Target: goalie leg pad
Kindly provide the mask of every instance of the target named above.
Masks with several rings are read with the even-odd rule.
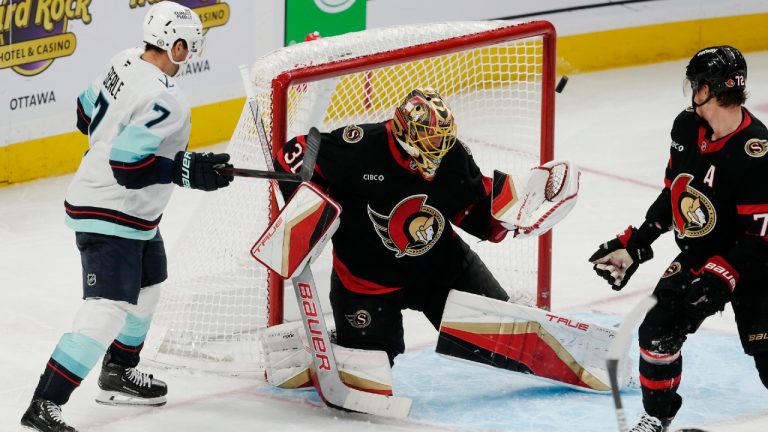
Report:
[[[262,334],[261,341],[265,356],[265,371],[267,382],[279,388],[305,388],[312,387],[312,376],[314,369],[308,350],[308,344],[301,322],[291,322],[267,328]],[[342,382],[351,387],[360,390],[389,396],[393,394],[391,370],[388,357],[385,351],[352,349],[332,344],[333,350]]]
[[[312,360],[302,341],[302,337],[304,333],[301,322],[293,322],[269,327],[262,332],[261,337],[262,348],[265,355],[265,373],[267,382],[274,386],[282,388],[303,388],[312,386],[310,365]]]
[[[389,396],[393,395],[393,385],[389,359],[386,352],[378,350],[362,350],[342,347],[334,344],[333,348],[342,381],[350,387],[367,392]]]
[[[576,389],[604,392],[610,391],[608,375],[605,365],[605,356],[611,341],[615,335],[616,330],[541,310],[454,290],[450,293],[446,305],[436,350],[440,354],[555,381]],[[621,380],[625,385],[630,375],[626,355],[621,367]]]

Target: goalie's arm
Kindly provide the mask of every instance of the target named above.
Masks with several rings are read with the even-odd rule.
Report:
[[[274,160],[274,164],[275,172],[291,174],[297,174],[301,172],[304,165],[308,139],[308,135],[301,135],[293,138],[285,144]],[[333,143],[329,142],[334,139],[328,134],[321,134],[321,140],[320,150],[318,150],[318,161],[314,164],[312,175],[309,181],[320,187],[324,192],[328,192],[329,182],[324,174],[324,170],[320,168],[320,153],[324,149],[326,154],[333,149]],[[296,182],[279,182],[280,190],[284,198],[289,198],[300,184]],[[323,154],[323,158],[327,155]]]
[[[469,198],[457,204],[457,210],[451,218],[451,222],[466,232],[482,240],[488,240],[492,242],[500,242],[506,235],[508,230],[502,226],[500,222],[491,217],[492,185],[492,179],[483,175],[469,154],[465,153],[467,157],[463,182],[469,185],[471,191]]]

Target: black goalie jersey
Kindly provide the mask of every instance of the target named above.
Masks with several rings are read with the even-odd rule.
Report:
[[[646,216],[647,221],[659,223],[674,230],[678,246],[697,268],[714,256],[720,256],[744,277],[765,278],[768,259],[768,129],[746,109],[742,108],[742,122],[734,132],[717,140],[711,140],[712,130],[689,109],[678,115],[672,127],[670,157],[665,177],[665,188]]]
[[[390,122],[351,126],[323,134],[312,181],[323,189],[342,206],[339,229],[333,237],[334,270],[348,288],[361,293],[386,293],[408,286],[430,285],[452,282],[463,267],[466,248],[452,228],[452,223],[482,240],[500,241],[507,231],[493,223],[490,214],[491,179],[483,176],[466,147],[458,143],[445,155],[434,179],[425,180],[391,134]],[[301,166],[306,136],[299,136],[286,143],[275,165],[277,170],[297,172]],[[284,195],[289,196],[297,185],[283,182],[280,187]]]

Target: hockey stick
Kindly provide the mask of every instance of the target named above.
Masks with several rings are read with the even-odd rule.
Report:
[[[313,380],[320,396],[326,404],[347,410],[396,418],[407,418],[412,403],[411,399],[368,393],[348,387],[341,381],[316,288],[309,263],[302,272],[292,280],[305,332],[309,340],[310,350],[316,370]],[[240,66],[241,74],[261,145],[268,171],[266,173],[275,174],[272,160],[271,147],[248,74],[247,66]],[[290,176],[300,177],[298,181],[308,181],[312,177],[321,139],[319,131],[313,126],[307,136],[304,159],[299,174],[286,174]],[[282,195],[276,191],[274,197],[280,208],[284,205]],[[240,170],[241,173],[258,170]],[[265,176],[261,178],[278,179]]]
[[[606,359],[606,366],[608,371],[612,394],[618,423],[619,432],[628,432],[628,428],[620,394],[620,390],[618,380],[618,370],[619,360],[624,357],[624,354],[628,349],[632,339],[632,331],[634,327],[647,313],[656,303],[656,299],[653,295],[642,299],[639,303],[635,305],[625,317],[618,330],[616,337],[609,347]]]
[[[309,344],[310,350],[315,368],[315,374],[313,380],[320,396],[326,404],[341,409],[393,418],[407,418],[412,402],[409,398],[389,396],[365,392],[349,387],[341,381],[335,358],[322,311],[320,301],[309,264],[307,264],[301,273],[292,279],[300,313]]]
[[[298,174],[265,170],[259,170],[230,167],[224,167],[217,170],[220,174],[227,175],[245,177],[270,179],[280,181],[287,181],[298,182],[309,181],[313,174],[321,137],[317,128],[313,127],[308,132],[304,157],[300,170]],[[256,111],[258,114],[258,107]]]
[[[312,126],[309,131],[302,169],[298,174],[279,172],[275,172],[271,152],[272,147],[264,125],[261,111],[256,99],[255,91],[251,82],[247,65],[240,65],[239,68],[247,99],[247,102],[251,112],[261,146],[267,170],[260,170],[230,167],[215,168],[219,173],[233,176],[268,179],[278,181],[289,181],[296,182],[309,181],[312,176],[320,141],[319,131]]]

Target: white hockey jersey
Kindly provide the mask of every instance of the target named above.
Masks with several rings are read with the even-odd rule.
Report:
[[[65,200],[66,224],[76,231],[97,233],[135,239],[146,240],[155,236],[162,214],[169,200],[174,186],[171,182],[172,162],[176,152],[186,149],[190,132],[190,108],[177,83],[152,64],[141,59],[142,48],[134,48],[122,52],[113,57],[104,71],[78,98],[78,128],[89,135],[89,147],[68,189]]]

